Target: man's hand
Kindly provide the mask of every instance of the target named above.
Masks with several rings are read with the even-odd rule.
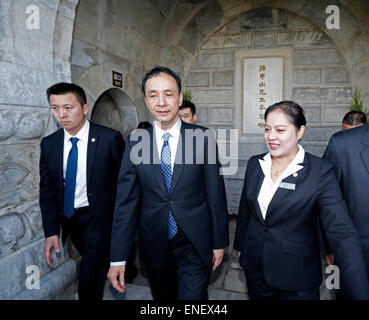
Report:
[[[59,237],[56,235],[55,235],[45,239],[44,252],[47,264],[51,267],[53,266],[52,248],[54,248],[55,252],[58,253],[60,252],[59,241]]]
[[[118,291],[122,293],[124,292],[126,288],[125,283],[124,277],[125,273],[125,266],[114,266],[110,268],[107,276],[111,283],[114,288]]]
[[[217,249],[213,250],[213,258],[212,263],[213,261],[213,266],[212,270],[214,271],[220,264],[222,260],[224,253],[224,249]]]
[[[328,266],[333,265],[334,263],[334,255],[332,254],[326,254],[325,256],[325,260]]]

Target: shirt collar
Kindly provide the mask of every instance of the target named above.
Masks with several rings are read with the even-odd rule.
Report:
[[[64,131],[65,141],[69,141],[71,137],[75,137],[79,139],[80,140],[87,141],[88,139],[89,130],[90,124],[88,120],[86,119],[84,126],[81,128],[75,136],[70,135],[64,128]]]
[[[180,119],[178,119],[176,123],[168,130],[164,130],[159,127],[156,121],[154,121],[154,126],[156,138],[162,140],[163,135],[167,132],[170,133],[171,137],[173,137],[176,139],[179,137],[180,133],[181,125],[182,123]]]
[[[278,181],[280,181],[292,174],[303,168],[302,164],[304,160],[305,156],[305,151],[301,145],[298,145],[298,152],[294,158],[287,167],[283,173],[279,178]],[[259,159],[259,162],[264,174],[266,178],[271,180],[270,176],[271,172],[271,166],[272,164],[271,155],[269,151],[263,158],[264,159]]]

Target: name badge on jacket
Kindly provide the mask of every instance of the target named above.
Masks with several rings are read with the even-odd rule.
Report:
[[[280,183],[279,187],[285,189],[291,190],[295,190],[296,184],[283,182],[280,182]]]

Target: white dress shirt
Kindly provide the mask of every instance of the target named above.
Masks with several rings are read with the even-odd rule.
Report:
[[[180,133],[181,125],[181,121],[179,118],[177,121],[170,129],[166,131],[161,129],[156,122],[155,120],[154,123],[154,131],[157,147],[159,159],[161,158],[161,153],[162,147],[164,143],[163,135],[168,132],[170,135],[169,141],[168,141],[171,153],[171,170],[173,175],[174,164]]]
[[[87,195],[87,175],[86,177],[87,169],[87,151],[89,132],[90,124],[87,119],[84,125],[75,136],[70,135],[64,128],[64,138],[63,171],[63,180],[65,181],[67,162],[69,152],[72,148],[72,144],[70,140],[71,137],[75,137],[79,139],[77,143],[78,153],[77,171],[76,178],[75,198],[74,203],[74,208],[78,208],[83,207],[89,205]]]
[[[275,183],[271,180],[271,171],[272,161],[270,153],[266,154],[263,159],[259,159],[259,163],[265,176],[257,199],[264,220],[270,203],[282,180],[298,171],[304,167],[298,164],[304,162],[305,152],[302,146],[298,145],[299,150],[294,158],[283,172]]]
[[[171,170],[173,175],[174,163],[180,134],[181,124],[182,123],[180,119],[178,119],[176,123],[168,130],[166,131],[161,129],[158,125],[156,121],[154,121],[154,126],[153,131],[155,136],[157,147],[157,148],[159,159],[161,158],[161,150],[164,143],[163,135],[168,132],[169,134],[170,132],[170,137],[168,141],[170,147],[171,155]],[[126,261],[121,261],[117,262],[110,262],[110,266],[122,266],[126,265]]]

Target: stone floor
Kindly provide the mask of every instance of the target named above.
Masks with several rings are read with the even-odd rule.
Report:
[[[210,300],[248,300],[247,287],[243,270],[241,268],[238,261],[238,255],[236,251],[232,249],[233,242],[236,225],[237,216],[229,216],[229,226],[230,246],[226,249],[222,263],[212,275],[211,277],[208,291]],[[104,300],[152,300],[152,297],[147,278],[146,279],[144,269],[141,265],[139,269],[143,271],[134,279],[132,284],[127,284],[126,292],[122,294],[115,290],[107,280],[104,295]],[[325,285],[326,274],[323,273],[324,280],[321,289],[321,300],[329,300],[333,299],[333,295],[332,291],[327,289]],[[139,266],[139,262],[136,258],[136,266]]]

